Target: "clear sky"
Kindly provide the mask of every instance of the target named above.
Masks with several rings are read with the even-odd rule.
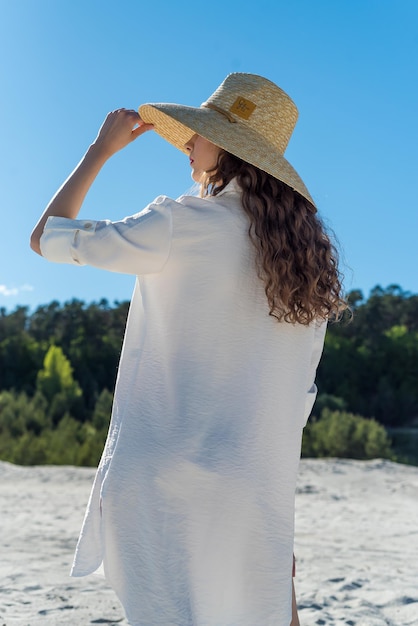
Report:
[[[373,286],[398,284],[406,291],[418,293],[418,199],[418,3],[414,0],[237,0],[202,2],[75,0],[0,0],[0,203],[3,226],[0,232],[0,306],[12,311],[18,305],[35,306],[77,298],[89,303],[106,297],[110,303],[130,298],[135,279],[94,269],[51,264],[34,254],[28,246],[29,233],[51,196],[75,166],[94,137],[107,112],[118,107],[136,108],[141,102],[174,102],[197,106],[213,92],[227,74],[236,70],[264,75],[286,90],[299,107],[299,120],[285,155],[304,179],[327,224],[336,232],[341,248],[346,289],[361,289],[366,297]],[[177,197],[192,185],[187,158],[154,133],[147,133],[105,165],[87,199],[79,217],[117,219],[139,211],[159,194]]]

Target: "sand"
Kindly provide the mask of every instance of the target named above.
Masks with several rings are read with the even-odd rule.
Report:
[[[418,624],[418,468],[378,460],[365,462],[344,460],[302,460],[296,500],[296,540],[297,572],[296,583],[301,625],[405,626]],[[72,557],[94,474],[94,469],[66,467],[22,467],[0,462],[0,626],[48,626],[127,625],[122,609],[115,595],[102,578],[95,576],[79,579],[68,577]]]

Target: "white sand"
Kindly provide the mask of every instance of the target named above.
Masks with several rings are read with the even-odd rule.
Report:
[[[304,460],[301,465],[297,502],[295,551],[298,558],[297,591],[302,626],[314,625],[399,626],[418,625],[418,468],[378,460],[366,462],[342,460]]]
[[[362,462],[338,460],[302,460],[297,498],[296,535],[297,574],[296,585],[302,626],[326,625],[387,626],[418,625],[418,468],[380,461]],[[65,467],[20,467],[0,462],[0,626],[74,626],[127,624],[115,595],[98,576],[76,579],[68,576],[74,548],[94,474],[92,469]]]

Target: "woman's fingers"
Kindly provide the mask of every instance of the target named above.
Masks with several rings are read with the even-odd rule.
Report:
[[[110,155],[121,149],[145,132],[152,129],[154,125],[144,123],[136,111],[122,108],[113,111],[108,114],[99,132],[95,143],[101,145]]]
[[[138,126],[133,129],[132,132],[132,138],[133,140],[137,138],[139,136],[148,131],[153,129],[153,124],[149,124],[145,123],[141,118],[139,122],[138,121]]]

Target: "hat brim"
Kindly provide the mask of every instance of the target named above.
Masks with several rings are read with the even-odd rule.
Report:
[[[259,133],[241,123],[231,123],[227,117],[212,109],[203,107],[195,107],[166,103],[148,103],[139,106],[139,115],[144,122],[153,124],[156,132],[167,141],[183,152],[188,153],[185,145],[195,133],[200,135],[226,151],[257,167],[280,180],[299,193],[315,205],[304,183],[296,171],[279,151]]]

